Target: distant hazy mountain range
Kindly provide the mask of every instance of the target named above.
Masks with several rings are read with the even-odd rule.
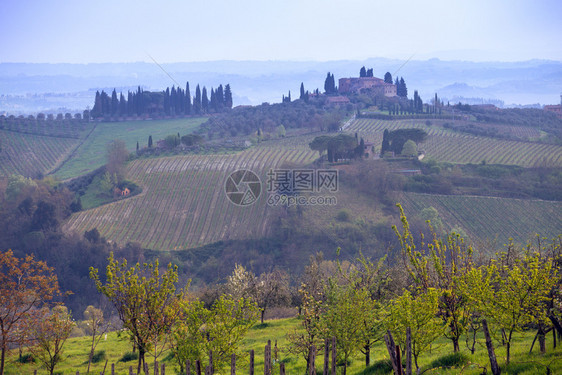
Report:
[[[25,114],[42,111],[77,111],[93,105],[95,91],[103,89],[127,92],[140,85],[147,90],[160,90],[173,85],[179,85],[185,88],[185,83],[189,80],[191,91],[198,84],[209,88],[230,82],[234,96],[234,105],[279,102],[290,89],[293,98],[298,97],[300,83],[304,82],[305,89],[312,91],[318,87],[322,92],[327,72],[332,72],[337,78],[358,76],[361,67],[373,68],[375,76],[382,77],[388,71],[394,76],[404,77],[410,97],[416,89],[424,100],[428,100],[436,93],[446,101],[469,103],[492,103],[499,106],[559,104],[562,91],[562,62],[538,60],[511,63],[495,62],[442,61],[437,59],[404,61],[381,58],[375,58],[363,61],[298,62],[294,61],[219,61],[161,64],[162,69],[155,63],[56,64],[0,63],[0,113]]]

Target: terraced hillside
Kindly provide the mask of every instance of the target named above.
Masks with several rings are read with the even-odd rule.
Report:
[[[265,184],[267,171],[271,168],[277,168],[286,163],[293,165],[303,165],[309,163],[316,157],[316,153],[296,143],[292,147],[289,139],[283,147],[266,144],[236,154],[224,155],[191,155],[135,160],[128,166],[128,178],[143,186],[142,195],[74,214],[65,225],[65,230],[81,233],[97,227],[102,236],[119,243],[139,242],[143,247],[158,250],[186,249],[226,239],[256,238],[267,234],[268,225],[275,216],[275,209],[266,204]],[[258,173],[262,182],[262,193],[253,205],[238,206],[229,201],[224,191],[225,181],[230,174],[238,169],[248,169]]]
[[[0,156],[0,177],[6,177],[12,174],[19,174],[29,177],[35,177],[49,173],[52,170],[64,160],[72,150],[79,143],[79,139],[67,137],[55,137],[23,133],[19,132],[0,130],[1,147]]]
[[[498,164],[519,165],[525,167],[536,167],[540,166],[557,167],[562,166],[562,146],[533,142],[517,141],[483,137],[479,137],[452,131],[437,124],[428,126],[416,120],[399,120],[391,121],[368,119],[357,119],[345,130],[352,133],[356,132],[377,145],[381,144],[384,129],[394,130],[400,128],[421,128],[428,132],[428,139],[418,147],[424,150],[426,156],[431,157],[439,161],[444,161],[454,163],[478,163],[485,161],[489,164]],[[513,133],[515,128],[520,127],[509,127]],[[526,131],[523,127],[520,131]]]
[[[401,198],[401,203],[407,215],[413,215],[428,207],[434,207],[438,212],[448,231],[457,226],[462,228],[471,239],[477,239],[482,243],[494,241],[500,246],[508,242],[509,237],[518,242],[524,243],[538,234],[549,239],[562,234],[562,202],[557,202],[537,200],[526,200],[506,198],[446,195],[435,195],[411,193],[402,193]]]

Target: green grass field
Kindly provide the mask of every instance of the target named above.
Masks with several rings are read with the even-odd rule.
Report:
[[[284,319],[267,321],[262,325],[256,325],[249,331],[242,343],[242,351],[244,355],[237,359],[237,373],[248,374],[248,352],[253,349],[255,353],[255,374],[263,373],[263,352],[268,340],[271,340],[273,348],[277,344],[277,356],[273,374],[279,374],[279,361],[285,362],[286,374],[305,374],[306,361],[288,352],[287,334],[300,327],[299,318]],[[552,349],[552,335],[546,337],[547,353],[540,355],[537,342],[531,354],[529,351],[535,332],[527,331],[515,335],[513,339],[511,365],[505,367],[505,348],[496,342],[496,354],[503,373],[527,375],[536,374],[546,374],[546,366],[549,366],[552,374],[562,373],[562,347]],[[452,343],[443,337],[434,342],[430,352],[421,353],[419,364],[422,372],[433,374],[460,374],[474,375],[482,373],[482,367],[487,367],[489,374],[490,368],[489,361],[483,340],[479,334],[475,354],[471,355],[463,339],[461,343],[461,353],[468,360],[462,367],[448,368],[436,368],[439,359],[443,363],[452,352]],[[68,340],[65,347],[64,360],[56,369],[56,373],[74,375],[78,370],[82,374],[86,374],[89,348],[89,337],[79,337]],[[102,339],[95,351],[105,351],[108,364],[106,373],[110,371],[112,363],[115,363],[116,374],[128,374],[130,365],[136,370],[136,361],[118,362],[124,354],[131,351],[131,345],[125,337],[118,338],[116,332],[108,333],[107,340]],[[358,353],[352,360],[346,372],[351,375],[374,374],[392,374],[392,369],[387,365],[388,353],[383,342],[378,341],[373,347],[371,353],[371,367],[365,368],[364,356]],[[39,375],[48,373],[37,363],[19,364],[15,351],[7,358],[6,375],[32,374],[35,369]],[[167,357],[169,353],[165,351],[158,359],[160,363],[166,364],[166,374],[178,374],[178,368],[172,357]],[[104,369],[105,359],[92,365],[91,373],[98,374]],[[316,360],[317,373],[322,373],[323,363],[323,355],[321,349]],[[148,355],[149,368],[153,368],[154,358]],[[272,359],[276,358],[272,348]],[[342,369],[338,367],[338,375]],[[231,373],[229,368],[225,373]]]
[[[449,231],[456,226],[462,228],[473,241],[478,241],[482,244],[496,243],[498,248],[507,243],[509,238],[513,238],[515,242],[525,243],[537,233],[543,237],[552,238],[562,234],[562,202],[557,202],[537,200],[528,200],[492,197],[420,194],[414,193],[403,193],[400,199],[406,215],[418,214],[423,209],[431,206],[437,209],[443,222]]]
[[[164,139],[167,135],[180,133],[181,136],[185,135],[192,132],[207,119],[201,117],[197,118],[166,120],[134,121],[98,123],[94,130],[73,155],[54,175],[60,179],[64,180],[82,175],[91,171],[105,164],[106,160],[106,147],[112,141],[117,139],[125,141],[128,150],[132,152],[135,151],[138,140],[140,148],[146,147],[149,135],[152,135],[154,145],[158,139]]]

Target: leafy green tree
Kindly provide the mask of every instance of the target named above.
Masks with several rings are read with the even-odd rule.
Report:
[[[4,194],[7,201],[15,201],[20,194],[24,194],[29,192],[33,190],[38,186],[36,182],[31,179],[18,174],[12,174],[8,179],[7,187]]]
[[[172,349],[182,372],[184,371],[183,366],[188,359],[194,364],[197,359],[203,362],[208,361],[208,353],[212,352],[214,369],[219,371],[228,366],[232,354],[240,354],[240,345],[248,330],[254,325],[257,320],[259,310],[256,304],[245,298],[237,299],[223,295],[217,299],[208,311],[200,301],[182,301],[182,317],[173,328],[173,342]]]
[[[418,362],[420,354],[430,348],[431,343],[443,334],[445,327],[441,319],[437,316],[439,303],[439,292],[432,287],[414,296],[407,290],[399,297],[392,301],[389,311],[389,316],[387,321],[388,327],[393,333],[397,342],[401,347],[405,347],[406,341],[406,329],[409,327],[411,331],[412,345],[412,353],[418,374],[420,368]]]
[[[362,288],[357,289],[351,284],[344,285],[338,284],[335,280],[331,280],[328,285],[326,307],[326,311],[322,316],[322,320],[326,327],[326,338],[335,337],[338,350],[339,359],[344,362],[343,374],[345,375],[348,360],[364,346],[367,338],[371,334],[370,329],[371,322],[380,318],[377,314],[377,309],[367,290]]]
[[[36,321],[28,327],[28,334],[34,339],[35,345],[29,348],[33,354],[43,365],[49,372],[52,375],[56,366],[64,360],[63,353],[64,345],[69,336],[75,324],[70,314],[65,306],[60,305],[54,307],[50,312],[46,310],[42,311],[43,318]]]
[[[516,259],[511,265],[505,258],[508,253],[501,253],[499,259],[492,260],[490,264],[473,269],[459,280],[465,298],[469,300],[477,311],[500,331],[506,346],[506,364],[509,364],[511,356],[511,345],[514,333],[520,331],[529,324],[545,324],[548,319],[548,312],[545,307],[550,298],[550,294],[559,279],[558,270],[553,266],[552,262],[544,259],[537,253],[525,253],[521,259]]]
[[[284,138],[286,134],[286,130],[284,126],[284,125],[281,124],[276,128],[277,134],[279,137]]]
[[[104,191],[107,195],[112,194],[113,189],[115,186],[112,179],[111,174],[107,171],[106,171],[103,176],[100,182],[100,186],[103,192]]]
[[[401,245],[405,268],[417,287],[424,292],[431,288],[439,291],[439,315],[446,325],[445,336],[451,340],[455,352],[460,351],[459,342],[461,335],[465,333],[471,318],[473,310],[467,303],[459,284],[458,280],[471,271],[472,267],[472,257],[473,251],[471,247],[465,245],[464,239],[454,233],[448,234],[445,241],[438,237],[433,229],[433,223],[440,223],[437,210],[430,208],[425,212],[433,237],[431,242],[425,242],[422,236],[421,248],[417,248],[412,234],[410,230],[408,221],[401,206],[398,204],[402,226],[402,234],[398,231],[397,227],[393,226]]]
[[[293,354],[305,359],[307,364],[306,373],[309,373],[310,361],[310,350],[312,346],[319,347],[322,345],[322,338],[326,336],[325,326],[322,324],[321,317],[323,304],[321,298],[321,293],[310,289],[301,288],[299,292],[301,293],[302,301],[301,328],[287,334],[287,338],[289,342],[288,351]]]
[[[91,305],[89,305],[84,312],[85,330],[87,334],[91,336],[90,352],[89,355],[87,373],[89,374],[92,361],[96,348],[104,334],[109,330],[110,326],[104,318],[102,310],[95,307]]]
[[[417,156],[417,146],[415,142],[411,140],[407,140],[403,147],[401,154],[408,157],[413,157]]]
[[[183,298],[185,290],[176,291],[176,284],[178,280],[177,267],[170,263],[164,273],[160,275],[158,259],[153,263],[137,264],[129,268],[125,259],[120,263],[114,259],[113,253],[110,253],[106,270],[106,280],[105,285],[101,280],[97,270],[90,266],[90,276],[94,281],[98,291],[105,295],[114,306],[124,327],[128,329],[136,346],[139,350],[139,356],[137,372],[139,374],[145,361],[145,353],[156,343],[167,335],[179,316],[179,303]]]
[[[261,323],[263,323],[266,310],[272,306],[281,305],[286,305],[290,299],[289,282],[287,273],[276,268],[274,271],[263,273],[258,277],[240,265],[236,265],[232,275],[228,277],[227,288],[228,293],[236,299],[244,298],[253,301],[260,308]]]
[[[172,134],[165,137],[164,141],[167,148],[172,149],[176,147],[180,144],[180,137],[176,134]]]
[[[107,149],[107,157],[106,171],[111,175],[116,174],[117,178],[116,185],[123,180],[125,175],[125,165],[127,161],[129,155],[124,141],[120,140],[114,140],[108,144]]]

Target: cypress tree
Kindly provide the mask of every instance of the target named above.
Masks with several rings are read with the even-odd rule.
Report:
[[[366,77],[373,77],[373,68],[369,68],[371,69],[368,69],[366,73]]]
[[[193,102],[193,112],[196,114],[200,114],[201,112],[201,92],[199,84],[196,87],[195,96]]]
[[[405,82],[403,77],[400,77],[400,82],[398,86],[400,89],[400,94],[397,96],[400,96],[404,98],[407,98],[408,96],[408,89],[406,86],[406,82]]]
[[[119,102],[117,98],[116,90],[114,89],[112,93],[111,100],[111,114],[113,115],[117,115],[119,108]]]
[[[299,99],[304,100],[305,98],[305,91],[303,82],[301,82],[300,89],[300,95]]]
[[[209,111],[209,100],[207,96],[207,91],[205,85],[202,90],[202,97],[201,102],[202,112],[204,113],[208,113]]]
[[[192,106],[190,92],[189,86],[189,82],[186,82],[185,97],[185,113],[188,115],[190,115],[192,111]]]
[[[383,137],[381,149],[381,156],[383,156],[385,152],[389,150],[389,145],[390,147],[389,140],[389,133],[388,129],[385,129],[383,133]]]
[[[152,136],[150,135],[149,134],[148,143],[148,147],[151,148],[152,148],[153,144]]]
[[[220,84],[215,92],[216,108],[217,111],[222,111],[225,104],[224,92],[222,84]]]
[[[367,75],[365,66],[364,66],[362,67],[361,67],[359,76],[362,77],[366,77]]]
[[[166,115],[169,115],[170,113],[170,93],[169,88],[166,88],[165,92],[164,90],[164,111]]]
[[[229,84],[225,85],[224,98],[225,107],[229,109],[232,108],[233,104],[232,94],[231,89]]]

